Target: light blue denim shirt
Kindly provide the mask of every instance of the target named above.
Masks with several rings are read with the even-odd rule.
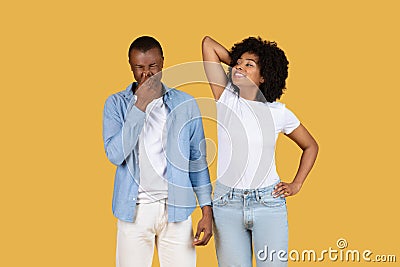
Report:
[[[194,98],[183,92],[163,85],[165,92],[163,100],[168,110],[166,126],[167,133],[166,147],[167,167],[166,174],[168,182],[168,222],[177,222],[186,220],[191,214],[196,206],[196,197],[200,206],[211,205],[211,193],[212,189],[206,159],[206,154],[204,134],[200,111]],[[136,100],[132,90],[132,83],[125,90],[112,95],[105,102],[103,118],[103,137],[106,154],[108,159],[117,166],[115,178],[112,205],[113,214],[119,219],[124,221],[133,222],[134,220],[140,175],[138,160],[137,142],[145,120],[145,114],[134,105]]]

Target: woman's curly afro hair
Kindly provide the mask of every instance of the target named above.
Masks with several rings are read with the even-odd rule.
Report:
[[[243,40],[242,42],[234,44],[230,52],[231,62],[229,67],[234,67],[239,58],[246,52],[257,55],[259,59],[258,64],[260,68],[260,75],[264,78],[265,82],[258,87],[268,102],[273,102],[280,98],[286,85],[286,79],[288,76],[288,61],[283,50],[280,49],[275,42],[262,40],[261,38],[250,37]],[[231,73],[229,73],[229,78],[231,81]]]

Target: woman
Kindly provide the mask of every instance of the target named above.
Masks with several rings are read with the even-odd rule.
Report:
[[[202,47],[204,67],[214,96],[217,102],[218,134],[218,178],[214,192],[213,206],[215,229],[215,241],[219,266],[252,266],[253,249],[258,266],[287,266],[288,232],[287,222],[286,197],[296,195],[301,188],[316,159],[318,148],[317,143],[292,112],[283,104],[275,101],[283,94],[288,74],[288,62],[284,53],[275,43],[252,37],[234,45],[230,52],[210,37],[204,37]],[[280,131],[296,143],[303,151],[297,173],[291,183],[281,182],[276,170],[274,152],[277,138]],[[230,66],[228,74],[224,71],[221,62]]]

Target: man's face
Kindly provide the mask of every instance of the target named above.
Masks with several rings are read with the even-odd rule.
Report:
[[[154,77],[157,81],[161,81],[161,71],[163,67],[163,58],[158,48],[153,48],[144,52],[139,50],[133,49],[130,54],[129,63],[135,79],[138,83],[142,83],[142,79],[146,79],[158,73],[158,75]]]

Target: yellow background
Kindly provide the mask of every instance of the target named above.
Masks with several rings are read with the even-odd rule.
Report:
[[[129,44],[135,37],[145,34],[155,36],[163,44],[166,67],[201,59],[200,43],[203,35],[210,35],[228,47],[246,37],[257,35],[276,41],[286,51],[290,64],[287,92],[282,99],[297,115],[319,142],[320,152],[316,165],[299,195],[288,200],[290,249],[314,249],[318,251],[336,247],[336,240],[341,237],[346,238],[350,249],[369,249],[376,254],[395,254],[400,262],[398,200],[400,184],[398,169],[399,136],[399,47],[398,28],[400,24],[398,1],[214,1],[204,0],[197,3],[186,1],[113,1],[25,1],[3,2],[0,13],[1,31],[1,134],[1,177],[0,266],[114,266],[116,221],[111,212],[114,167],[105,157],[101,136],[103,103],[109,95],[125,88],[132,79],[126,56]],[[291,180],[297,168],[300,151],[289,139],[281,137],[279,141],[277,153],[278,170],[283,180]],[[206,247],[198,249],[198,266],[217,266],[212,242]],[[327,260],[322,263],[292,263],[288,266],[362,266],[362,264],[338,262],[332,263]],[[211,96],[208,85],[181,88],[196,96]],[[215,129],[207,122],[205,131],[208,137],[215,138]],[[215,176],[215,163],[210,170]],[[194,222],[200,216],[196,211]],[[382,266],[370,262],[369,266]]]

